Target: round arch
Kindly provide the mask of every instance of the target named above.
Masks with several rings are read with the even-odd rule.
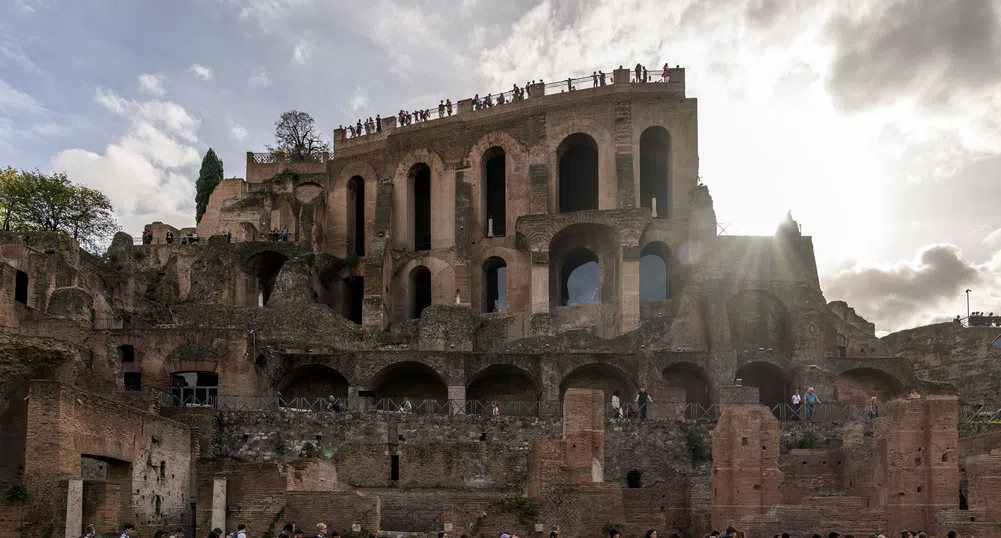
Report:
[[[284,397],[299,397],[321,399],[325,399],[332,395],[336,398],[347,398],[349,382],[345,376],[330,366],[318,364],[298,366],[282,376],[277,385],[278,389]]]
[[[266,305],[274,288],[276,278],[282,267],[288,259],[286,255],[279,252],[266,250],[257,253],[247,258],[242,265],[242,271],[253,278],[248,279],[247,286],[249,306],[262,306]]]
[[[558,166],[559,187],[558,192],[559,213],[589,210],[596,210],[600,208],[600,163],[598,143],[591,135],[578,132],[568,136],[561,141],[556,151]]]
[[[560,397],[561,403],[566,392],[570,388],[581,388],[603,390],[606,403],[611,402],[613,394],[618,394],[622,403],[632,402],[636,397],[639,386],[627,373],[615,366],[605,363],[591,363],[576,367],[561,379],[560,388]]]
[[[523,176],[523,170],[519,166],[522,161],[521,156],[527,149],[506,131],[494,131],[480,138],[473,146],[468,155],[471,192],[473,200],[479,202],[472,205],[472,219],[480,225],[474,227],[474,238],[479,239],[487,236],[488,215],[493,217],[493,226],[494,236],[504,236],[513,233],[516,216],[527,212],[527,206],[518,206],[519,201],[511,198],[508,194],[519,187],[518,183]],[[498,157],[501,153],[503,157],[503,190],[497,180],[500,175],[497,167],[500,163],[496,161],[490,166],[491,157]],[[499,204],[503,206],[503,213],[499,214]],[[492,184],[494,188],[492,197],[489,188]]]
[[[395,321],[404,321],[412,318],[411,275],[413,270],[419,266],[423,266],[430,270],[431,278],[431,304],[447,304],[454,300],[455,287],[454,270],[450,265],[438,258],[431,256],[422,256],[418,258],[412,258],[400,264],[394,271],[391,286],[391,294]]]
[[[405,361],[391,364],[383,368],[370,379],[369,386],[377,399],[401,400],[406,397],[415,400],[433,400],[444,401],[448,400],[448,390],[446,381],[438,372],[431,367],[423,363],[412,361]]]
[[[494,364],[484,368],[473,375],[467,383],[466,392],[466,399],[477,403],[478,408],[488,409],[488,405],[493,402],[497,402],[503,409],[503,415],[522,414],[527,415],[534,414],[534,407],[539,400],[541,388],[535,377],[530,373],[519,367],[508,364]]]
[[[500,246],[495,246],[482,251],[472,260],[471,267],[480,267],[479,271],[470,271],[471,295],[471,302],[476,312],[485,312],[486,299],[485,294],[488,288],[487,275],[485,269],[488,259],[497,258],[504,261],[506,268],[507,313],[514,313],[526,310],[529,302],[530,288],[529,278],[518,276],[530,274],[530,267],[526,255],[512,248]]]
[[[836,398],[840,403],[864,405],[868,403],[872,397],[876,397],[879,402],[885,402],[906,392],[903,382],[895,376],[885,371],[874,368],[863,367],[847,370],[839,374],[836,378]]]
[[[790,376],[780,367],[769,362],[757,361],[745,364],[738,369],[735,378],[740,379],[742,385],[758,388],[759,392],[759,401],[770,408],[776,405],[790,403],[792,394]]]
[[[663,219],[670,218],[670,150],[671,144],[670,135],[667,129],[661,126],[650,126],[642,131],[639,142],[640,152],[640,165],[639,169],[640,183],[640,207],[651,209],[654,213],[654,218]]]
[[[618,236],[614,229],[606,225],[590,223],[577,223],[566,227],[554,235],[549,245],[550,307],[566,306],[572,298],[568,284],[572,272],[592,262],[598,267],[591,266],[583,274],[587,290],[596,291],[593,302],[606,304],[616,302],[618,295],[619,247]]]
[[[508,295],[509,283],[507,262],[502,257],[493,256],[486,259],[482,264],[483,286],[483,298],[482,311],[487,313],[494,312],[508,312]]]
[[[669,247],[660,241],[652,241],[642,247],[640,261],[640,302],[664,301],[672,298],[671,281],[670,277],[672,265],[672,259]]]
[[[703,367],[691,362],[676,362],[665,368],[662,373],[662,377],[670,387],[686,389],[686,403],[701,406],[704,410],[713,403],[711,379]]]
[[[549,185],[549,212],[554,213],[560,212],[559,193],[561,189],[559,180],[560,160],[559,147],[569,137],[576,134],[586,135],[596,142],[598,158],[598,209],[613,209],[618,207],[613,136],[606,127],[597,121],[584,119],[574,119],[564,123],[547,127],[547,144],[550,149],[549,169],[553,171]]]
[[[393,180],[393,202],[391,239],[394,248],[401,250],[413,250],[417,247],[418,239],[432,241],[431,249],[433,246],[433,235],[423,238],[418,238],[413,225],[416,219],[424,221],[431,215],[452,210],[441,205],[448,197],[436,195],[437,189],[444,189],[442,178],[445,168],[442,159],[435,153],[422,148],[405,155],[398,161]],[[412,173],[422,165],[428,167],[429,174],[428,178],[419,178],[422,182],[427,179],[429,191],[422,193],[416,193],[414,183],[418,178]],[[425,203],[424,199],[417,199],[425,194],[429,197],[425,206],[420,206],[421,211],[418,215],[418,202]],[[429,210],[429,215],[424,214],[423,209]],[[434,232],[429,227],[428,234]]]

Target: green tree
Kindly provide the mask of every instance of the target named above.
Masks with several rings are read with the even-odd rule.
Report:
[[[211,147],[204,156],[196,185],[196,223],[200,221],[206,210],[210,196],[214,189],[223,180],[223,164]]]
[[[44,174],[37,170],[31,172],[20,171],[9,204],[11,216],[7,220],[12,229],[65,232],[90,250],[96,251],[120,229],[113,215],[113,207],[107,196],[98,190],[71,183],[65,173]]]

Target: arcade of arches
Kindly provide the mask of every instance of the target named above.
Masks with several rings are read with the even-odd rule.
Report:
[[[448,389],[447,385],[440,375],[432,368],[424,364],[416,362],[402,362],[387,366],[374,376],[369,386],[377,399],[397,399],[410,398],[414,400],[435,400],[444,401],[448,400]]]
[[[639,387],[632,379],[617,367],[603,363],[594,363],[582,366],[571,371],[563,380],[560,385],[560,396],[561,402],[568,388],[576,388],[595,389],[603,391],[606,402],[611,402],[612,396],[618,394],[622,402],[632,402],[636,397]]]
[[[336,398],[346,398],[348,394],[348,381],[343,375],[328,366],[320,365],[306,365],[294,369],[281,378],[278,388],[284,397],[326,398],[332,395]]]

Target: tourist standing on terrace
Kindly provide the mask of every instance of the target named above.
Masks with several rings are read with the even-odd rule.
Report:
[[[644,421],[647,417],[648,403],[654,403],[652,399],[646,391],[646,386],[641,386],[639,391],[634,402],[638,403],[640,414],[640,419]]]
[[[445,105],[444,100],[441,100],[438,106],[438,117],[441,118],[444,116],[445,109]]]
[[[815,404],[821,403],[815,393],[813,387],[809,387],[806,394],[805,393],[804,398],[806,405],[806,417],[807,421],[812,421],[814,412],[814,408]]]
[[[669,64],[665,62],[664,66],[661,79],[662,82],[669,82],[670,78],[669,68]]]
[[[792,399],[792,404],[794,412],[793,420],[799,420],[799,413],[802,402],[802,398],[798,390],[795,390]]]
[[[448,117],[452,115],[452,104],[450,100],[451,99],[447,99],[445,105]]]

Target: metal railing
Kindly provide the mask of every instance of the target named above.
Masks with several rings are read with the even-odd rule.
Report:
[[[461,415],[486,416],[519,416],[524,417],[557,416],[561,414],[561,402],[504,400],[449,400],[404,398],[360,399],[352,405],[344,398],[336,398],[332,401],[323,397],[199,396],[188,395],[182,398],[176,395],[160,394],[160,407],[208,407],[226,411],[275,411],[308,413],[331,412],[393,413],[450,416]]]
[[[988,407],[984,405],[976,406],[964,405],[960,407],[960,422],[979,424],[1001,424],[1001,408],[993,407]]]
[[[805,404],[797,406],[786,404],[779,404],[771,407],[771,411],[779,421],[795,421],[799,420],[821,422],[846,422],[864,420],[869,418],[869,406],[863,405],[832,403],[819,403],[812,406]]]
[[[330,155],[329,151],[321,151],[302,154],[279,152],[271,152],[253,153],[252,157],[254,164],[274,164],[297,163],[317,163],[321,164],[329,161]]]
[[[380,520],[381,527],[387,530],[399,532],[417,532],[424,533],[439,532],[444,529],[444,524],[443,513],[438,513],[416,510],[410,510],[401,514],[395,514],[391,512],[382,513]]]

